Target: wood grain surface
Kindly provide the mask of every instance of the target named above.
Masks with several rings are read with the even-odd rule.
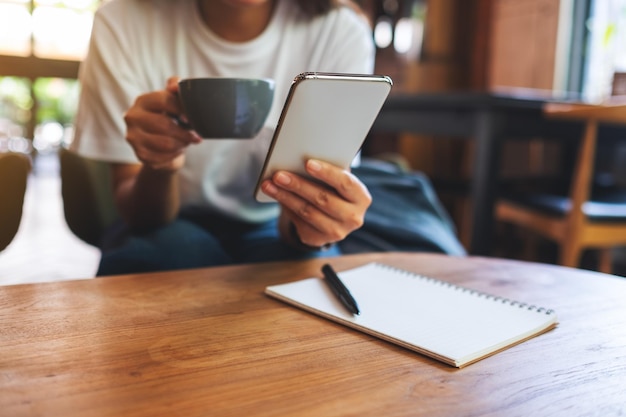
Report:
[[[330,260],[339,271],[374,260],[489,293],[554,309],[561,320],[558,328],[464,368],[457,369],[271,299],[262,293],[267,285],[320,275],[320,267],[327,259],[282,263],[268,263],[84,280],[0,287],[0,416],[10,416],[336,416],[614,416],[626,414],[626,279],[608,275],[554,266],[478,257],[449,257],[441,255],[388,253],[347,256]]]

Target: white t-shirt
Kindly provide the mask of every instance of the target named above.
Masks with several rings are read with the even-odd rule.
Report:
[[[80,68],[81,93],[72,148],[83,156],[105,161],[133,163],[137,162],[135,154],[125,139],[126,127],[122,117],[139,95],[164,88],[169,77],[227,77],[270,78],[275,80],[275,94],[272,109],[262,131],[253,139],[206,140],[186,149],[186,164],[179,174],[182,205],[202,207],[239,220],[259,222],[275,217],[278,213],[278,205],[257,203],[253,198],[254,187],[292,80],[299,73],[307,71],[358,73],[372,73],[374,62],[374,49],[369,26],[363,17],[346,7],[337,8],[326,15],[307,20],[293,0],[278,0],[271,21],[264,32],[250,42],[238,43],[225,41],[212,32],[201,19],[196,0],[113,0],[102,5],[95,16],[89,54]]]

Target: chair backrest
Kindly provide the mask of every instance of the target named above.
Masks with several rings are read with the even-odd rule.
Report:
[[[584,216],[582,209],[583,204],[589,200],[592,186],[598,127],[598,123],[621,124],[626,124],[626,101],[620,100],[597,105],[550,103],[545,106],[544,111],[547,117],[560,118],[583,121],[585,125],[583,136],[579,147],[569,194],[571,205],[569,216],[573,219],[581,221]]]
[[[99,246],[104,230],[113,223],[118,216],[114,201],[110,178],[110,167],[108,163],[86,158],[62,147],[59,152],[61,175],[62,196],[66,221],[71,231],[83,241],[94,246]]]
[[[31,168],[30,156],[18,153],[0,153],[0,251],[5,249],[12,241],[18,231],[22,216],[23,206],[28,176]]]

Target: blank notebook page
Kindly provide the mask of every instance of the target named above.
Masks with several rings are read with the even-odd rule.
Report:
[[[496,297],[377,263],[372,263],[337,274],[358,302],[360,315],[356,316],[349,313],[336,298],[324,280],[319,278],[310,278],[295,282],[267,287],[266,294],[319,315],[435,358],[454,366],[461,367],[548,330],[557,324],[556,314],[552,311]]]

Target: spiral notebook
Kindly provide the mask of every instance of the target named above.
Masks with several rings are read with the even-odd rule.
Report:
[[[337,273],[358,303],[360,315],[352,315],[342,306],[324,280],[320,278],[310,278],[294,282],[266,287],[266,294],[280,300],[326,318],[426,355],[459,368],[475,362],[554,328],[558,323],[556,313],[552,310],[490,295],[378,263],[372,263]]]

